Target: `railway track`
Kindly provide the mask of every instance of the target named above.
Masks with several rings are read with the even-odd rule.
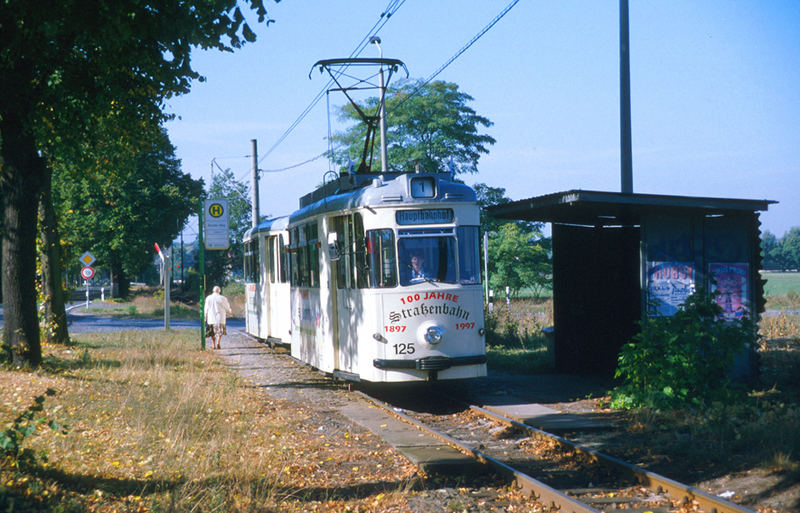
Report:
[[[582,513],[602,511],[635,511],[657,513],[677,512],[754,513],[749,509],[575,443],[564,438],[521,423],[504,415],[473,405],[466,407],[446,398],[437,398],[441,403],[423,413],[401,409],[362,392],[356,392],[374,405],[484,463],[493,471],[513,479],[519,488],[544,507],[564,513]]]

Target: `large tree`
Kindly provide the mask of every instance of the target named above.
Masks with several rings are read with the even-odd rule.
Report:
[[[488,119],[477,114],[468,104],[474,99],[453,83],[436,81],[424,84],[420,81],[405,81],[389,88],[386,96],[387,158],[389,171],[413,171],[418,163],[423,172],[440,172],[475,173],[481,155],[489,153],[487,147],[495,142],[495,138],[480,132],[482,127],[490,127],[493,123]],[[334,162],[345,166],[350,160],[359,160],[366,135],[366,127],[356,109],[351,104],[341,108],[340,117],[345,121],[358,121],[344,131],[333,136],[331,141],[337,146],[332,155]],[[360,106],[363,112],[377,113],[379,99],[374,97],[366,99]],[[376,130],[372,137],[379,137]]]
[[[551,287],[552,265],[551,254],[552,240],[542,235],[544,223],[518,220],[511,221],[494,218],[487,213],[487,207],[511,202],[504,188],[492,187],[479,182],[474,187],[481,210],[481,227],[483,232],[489,234],[489,281],[491,288],[503,290],[507,285],[515,295],[523,288],[531,288],[537,293]]]
[[[113,284],[118,286],[120,296],[127,296],[131,277],[140,273],[144,267],[152,263],[154,242],[168,245],[181,229],[187,217],[196,211],[196,205],[202,193],[202,181],[195,180],[182,172],[166,133],[161,127],[143,126],[139,134],[120,139],[111,136],[115,131],[109,127],[107,140],[103,146],[85,152],[94,156],[93,164],[84,163],[78,170],[59,166],[55,178],[57,200],[64,238],[71,249],[70,257],[75,257],[89,249],[101,264],[110,267]]]
[[[36,238],[39,197],[50,171],[46,164],[45,145],[40,135],[49,123],[59,127],[68,120],[73,134],[82,132],[98,112],[107,112],[112,104],[118,103],[145,114],[157,116],[163,101],[171,95],[187,92],[192,80],[200,77],[190,66],[190,51],[196,47],[230,50],[256,38],[234,0],[216,0],[176,2],[169,0],[123,0],[99,3],[75,0],[42,3],[23,0],[0,1],[0,156],[2,163],[0,190],[4,200],[2,245],[4,314],[3,351],[16,365],[38,365],[42,359],[36,303]],[[245,0],[258,12],[260,22],[267,15],[262,0]]]

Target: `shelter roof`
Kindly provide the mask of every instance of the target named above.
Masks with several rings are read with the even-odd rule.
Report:
[[[777,202],[770,200],[760,200],[698,197],[575,190],[570,190],[521,200],[490,207],[486,210],[493,216],[502,219],[516,219],[534,221],[597,226],[602,225],[639,224],[644,214],[660,213],[665,214],[687,214],[720,215],[760,211],[766,211],[769,205]]]

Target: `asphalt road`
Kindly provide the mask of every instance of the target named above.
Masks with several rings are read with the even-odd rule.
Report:
[[[85,302],[72,304],[67,307],[68,325],[69,334],[100,332],[128,331],[133,330],[164,330],[164,318],[144,319],[133,319],[81,313],[80,310],[85,307]],[[181,329],[200,329],[200,324],[198,320],[186,320],[170,319],[170,329],[176,330]],[[242,329],[246,326],[243,319],[228,319],[227,326],[234,329]],[[3,324],[3,309],[0,305],[0,328]]]

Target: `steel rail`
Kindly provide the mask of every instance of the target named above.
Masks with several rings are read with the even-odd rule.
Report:
[[[625,462],[614,457],[570,441],[560,436],[547,432],[505,416],[491,409],[470,405],[471,410],[493,419],[525,430],[540,438],[557,442],[584,454],[592,460],[605,465],[613,467],[630,475],[644,487],[659,493],[665,493],[674,499],[686,501],[695,501],[706,511],[714,513],[756,513],[755,511],[710,494],[694,487],[689,486],[653,472],[645,470],[635,465]]]
[[[474,458],[478,461],[491,467],[504,475],[513,477],[518,487],[537,501],[562,513],[600,513],[600,511],[559,491],[512,467],[486,454],[407,415],[396,410],[387,404],[360,391],[355,391],[363,398],[390,414]]]

